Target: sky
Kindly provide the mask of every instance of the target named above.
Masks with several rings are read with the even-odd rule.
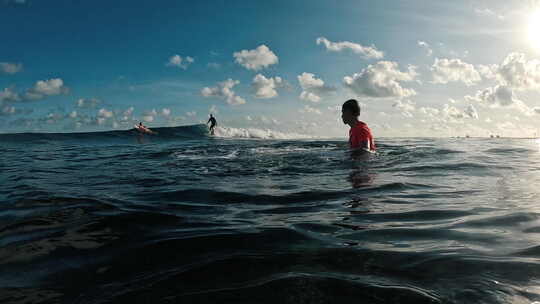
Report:
[[[341,122],[341,106],[347,99],[356,98],[361,104],[361,120],[368,124],[376,137],[504,136],[525,137],[540,135],[540,2],[523,0],[447,1],[269,0],[131,1],[0,0],[0,133],[29,132],[76,132],[131,129],[139,121],[150,127],[187,125],[207,122],[209,113],[215,114],[219,127],[252,128],[326,137],[346,137],[349,128]]]

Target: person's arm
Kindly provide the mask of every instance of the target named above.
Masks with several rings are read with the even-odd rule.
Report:
[[[352,141],[351,148],[354,149],[361,149],[370,150],[369,140],[364,140],[360,141],[356,140],[357,141]]]
[[[369,140],[363,140],[365,141],[361,141],[359,145],[359,148],[370,151],[370,147]]]

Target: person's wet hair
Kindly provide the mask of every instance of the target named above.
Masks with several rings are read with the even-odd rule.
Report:
[[[353,115],[358,116],[360,115],[360,108],[357,100],[353,99],[349,99],[343,104],[342,108],[351,112]]]

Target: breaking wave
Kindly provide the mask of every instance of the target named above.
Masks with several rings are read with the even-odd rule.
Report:
[[[242,138],[265,139],[309,139],[314,137],[312,136],[294,133],[285,133],[268,129],[244,128],[220,127],[216,127],[215,132],[215,136],[219,137],[228,138]]]

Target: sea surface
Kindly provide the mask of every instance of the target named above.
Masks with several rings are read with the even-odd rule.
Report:
[[[533,303],[540,300],[540,142],[534,139],[416,138],[378,138],[378,154],[360,156],[349,153],[344,139],[291,139],[275,133],[218,129],[217,136],[209,137],[203,124],[183,127],[159,128],[157,136],[141,135],[133,131],[68,134],[1,134],[0,142],[0,303],[419,303]]]

